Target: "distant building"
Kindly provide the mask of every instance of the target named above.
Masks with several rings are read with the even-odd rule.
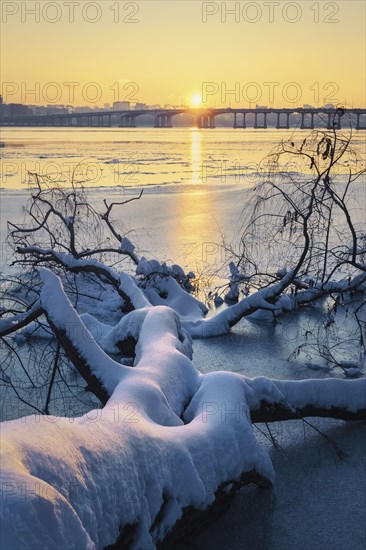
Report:
[[[126,101],[119,101],[113,103],[113,107],[112,110],[115,111],[129,111],[130,109],[130,102]]]
[[[315,108],[311,105],[309,104],[304,104],[303,107],[305,109],[313,109]]]
[[[256,105],[256,109],[262,110],[266,110],[269,108],[266,106]]]
[[[47,108],[46,114],[51,115],[63,114],[67,114],[69,113],[69,109],[63,105],[47,105],[46,110]]]
[[[33,113],[31,109],[26,105],[12,103],[8,105],[9,109],[9,116],[13,118],[15,118],[21,116],[25,116],[32,115]]]
[[[1,95],[0,96],[0,115],[2,118],[9,117],[10,115],[9,105],[3,103],[3,99]]]
[[[33,115],[38,116],[42,115],[47,114],[47,107],[43,106],[35,105],[29,105],[29,107],[32,111]]]
[[[329,109],[334,109],[335,107],[333,104],[329,103],[327,104],[326,105],[325,103],[324,108]]]
[[[147,108],[147,104],[143,103],[136,103],[135,108],[135,110],[146,110]]]
[[[78,106],[76,107],[75,108],[75,112],[78,113],[85,113],[89,112],[93,110],[91,107],[87,106]]]
[[[111,106],[109,103],[105,103],[104,106],[104,110],[110,110]]]

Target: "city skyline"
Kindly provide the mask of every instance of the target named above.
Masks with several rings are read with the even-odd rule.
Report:
[[[52,104],[41,105],[34,103],[24,103],[4,102],[2,95],[0,95],[0,105],[2,109],[12,107],[18,107],[31,109],[34,114],[51,113],[52,111],[59,112],[88,112],[98,111],[145,110],[184,109],[195,110],[216,109],[216,106],[210,106],[202,101],[202,99],[190,102],[190,104],[181,104],[177,105],[171,104],[150,104],[143,102],[116,101],[111,104],[106,102],[104,105],[94,105],[86,104],[82,105],[60,104]],[[349,106],[340,104],[326,103],[318,106],[305,103],[301,104],[283,107],[276,107],[260,104],[245,106],[244,103],[239,105],[229,103],[220,105],[217,109],[230,109],[234,110],[247,109],[251,110],[256,109],[264,110],[273,108],[283,110],[290,109],[316,109],[321,108],[326,109],[349,108]],[[352,108],[357,109],[357,107]]]

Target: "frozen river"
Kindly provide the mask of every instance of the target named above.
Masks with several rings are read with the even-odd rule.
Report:
[[[218,274],[224,259],[218,245],[222,235],[235,242],[247,191],[255,182],[263,157],[272,151],[280,139],[288,138],[288,131],[219,129],[214,130],[176,129],[46,129],[6,128],[2,130],[1,196],[1,238],[3,263],[8,259],[8,249],[5,244],[6,220],[21,218],[21,208],[29,195],[27,171],[49,175],[67,183],[71,175],[91,188],[92,199],[98,205],[106,196],[109,201],[127,199],[144,187],[143,198],[124,206],[119,213],[140,253],[180,264],[184,267],[206,275]],[[364,423],[351,424],[332,420],[310,419],[311,423],[335,440],[344,453],[342,460],[318,432],[301,421],[275,423],[269,427],[279,446],[275,446],[259,430],[269,435],[266,426],[255,428],[257,435],[270,450],[277,477],[274,490],[269,491],[247,488],[236,496],[229,511],[195,538],[182,544],[182,548],[206,550],[363,550],[366,546],[366,427]],[[303,333],[324,312],[320,305],[316,310],[310,309],[301,316],[294,314],[281,318],[277,324],[242,321],[228,336],[195,342],[194,364],[202,371],[230,370],[252,376],[264,375],[274,378],[297,379],[330,376],[321,370],[310,369],[306,364],[288,359]],[[361,151],[365,144],[365,131],[356,134],[356,145]],[[360,183],[360,204],[365,204],[365,184]],[[343,373],[334,371],[330,375],[343,377]]]

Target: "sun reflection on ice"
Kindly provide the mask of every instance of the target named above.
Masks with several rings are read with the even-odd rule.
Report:
[[[191,136],[191,168],[192,172],[191,181],[192,184],[202,184],[202,147],[201,143],[202,139],[202,136],[200,131],[196,129],[192,129]]]
[[[200,271],[202,264],[207,262],[205,251],[208,245],[218,241],[219,237],[215,218],[216,208],[216,195],[214,189],[202,181],[202,147],[204,137],[201,130],[192,129],[190,134],[191,144],[191,177],[186,188],[182,188],[181,192],[177,195],[176,209],[176,225],[174,234],[172,238],[177,242],[173,245],[183,251],[180,260],[183,266],[186,258],[189,258],[189,268]],[[213,261],[213,255],[208,259]]]

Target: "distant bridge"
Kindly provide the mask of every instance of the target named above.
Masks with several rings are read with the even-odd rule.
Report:
[[[324,126],[329,129],[333,128],[340,129],[343,121],[346,117],[349,125],[349,117],[343,115],[351,115],[355,124],[351,125],[358,130],[366,130],[366,109],[292,108],[288,109],[262,108],[251,109],[239,108],[183,108],[181,109],[163,109],[128,111],[123,110],[117,111],[102,111],[45,115],[34,115],[7,117],[0,119],[0,126],[87,127],[109,127],[116,126],[124,128],[135,128],[137,118],[146,115],[153,117],[153,128],[173,128],[173,118],[178,115],[187,114],[194,116],[197,128],[215,128],[215,117],[225,114],[233,114],[233,128],[246,128],[249,114],[253,123],[252,128],[267,129],[268,115],[275,115],[275,129],[289,129],[291,124],[302,129],[314,129],[314,127]],[[291,115],[298,115],[296,122],[290,119]]]

